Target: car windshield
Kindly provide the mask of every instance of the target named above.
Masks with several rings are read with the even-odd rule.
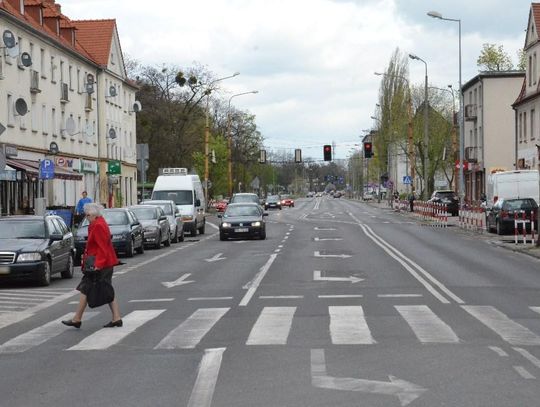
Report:
[[[450,191],[443,191],[445,192],[439,191],[438,193],[437,191],[435,196],[441,198],[446,198],[451,199],[455,197],[456,196],[454,192]]]
[[[10,220],[5,220],[0,222],[0,239],[44,239],[46,236],[44,221],[39,219],[37,220],[26,220],[22,221]]]
[[[170,200],[174,201],[176,205],[193,205],[193,195],[192,191],[186,190],[179,190],[173,191],[175,190],[166,191],[153,191],[152,198],[156,200]]]
[[[260,216],[260,211],[257,207],[251,206],[239,206],[231,207],[229,206],[226,211],[224,217],[231,217],[254,216]]]
[[[274,202],[279,200],[279,196],[277,195],[271,195],[273,196],[268,196],[267,201]]]
[[[122,211],[104,211],[103,215],[108,225],[124,225],[128,223],[128,219],[126,213]]]
[[[259,198],[255,195],[234,195],[231,201],[231,203],[237,203],[252,202],[257,203],[259,202]]]
[[[173,215],[173,212],[172,207],[170,204],[162,203],[157,203],[150,201],[146,202],[143,202],[143,204],[146,204],[158,206],[162,208],[165,214],[169,216]]]
[[[530,200],[528,199],[519,199],[515,200],[508,200],[504,202],[504,208],[507,210],[530,210],[534,208],[534,207]]]
[[[136,215],[139,220],[150,220],[157,219],[157,213],[155,209],[153,208],[144,208],[140,207],[142,208],[131,208],[132,210]]]

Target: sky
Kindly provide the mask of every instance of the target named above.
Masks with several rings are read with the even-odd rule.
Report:
[[[240,71],[237,77],[223,81],[221,95],[225,100],[234,94],[258,90],[257,94],[242,95],[233,99],[233,107],[253,113],[268,151],[293,153],[299,147],[304,158],[322,159],[323,144],[335,144],[335,158],[345,158],[358,148],[363,134],[377,125],[371,117],[375,114],[381,77],[373,74],[385,70],[392,54],[398,47],[403,54],[413,53],[427,62],[429,85],[444,88],[451,83],[457,90],[459,82],[458,22],[436,20],[426,15],[427,11],[437,11],[447,18],[462,20],[462,83],[466,83],[478,73],[477,59],[484,43],[501,45],[517,65],[517,51],[523,47],[531,1],[521,0],[243,0],[56,0],[62,7],[62,13],[72,19],[92,19],[115,18],[123,52],[144,65],[171,65],[187,68],[197,64],[205,65],[218,79]],[[424,84],[425,66],[422,62],[409,60],[409,79],[412,84]]]

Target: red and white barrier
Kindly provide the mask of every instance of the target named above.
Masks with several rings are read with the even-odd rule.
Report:
[[[528,242],[527,225],[530,224],[531,236],[530,243],[534,245],[535,243],[535,230],[534,213],[535,212],[531,211],[528,217],[526,211],[514,211],[514,242],[517,246],[518,242],[519,230],[521,225],[522,240],[523,244],[527,244]]]
[[[429,222],[432,226],[437,227],[448,227],[448,210],[447,205],[443,204],[423,201],[414,201],[414,212],[416,216],[425,221]]]
[[[458,215],[459,219],[458,220],[459,226],[464,229],[475,231],[483,233],[485,229],[485,217],[483,208],[479,206],[473,206],[466,208],[461,208]]]

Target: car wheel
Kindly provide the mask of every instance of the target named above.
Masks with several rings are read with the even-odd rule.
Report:
[[[182,228],[181,234],[179,238],[180,243],[181,242],[184,242],[185,238],[183,229]]]
[[[78,255],[75,255],[74,261],[74,265],[77,266],[81,266],[82,264],[82,256]]]
[[[267,239],[266,238],[266,231],[261,231],[260,235],[260,239],[263,240]]]
[[[142,239],[141,242],[140,247],[136,248],[136,252],[139,254],[144,254],[144,244]]]
[[[170,233],[167,234],[167,239],[165,240],[164,245],[166,247],[170,247],[171,243]]]
[[[226,236],[222,233],[220,233],[220,240],[223,241],[227,240]]]
[[[179,239],[178,232],[178,228],[176,228],[175,231],[174,237],[172,239],[172,243],[178,243]]]
[[[162,238],[160,233],[157,237],[156,242],[154,245],[154,249],[159,250],[161,247],[161,242]]]
[[[46,260],[44,265],[42,274],[40,278],[38,280],[38,284],[41,286],[46,286],[50,285],[51,277],[51,267],[50,260]]]
[[[132,238],[127,245],[126,248],[126,257],[130,258],[134,257],[134,252],[135,254],[134,247],[134,241]]]
[[[203,225],[199,228],[198,229],[200,235],[205,234],[205,222],[203,222]]]
[[[68,257],[68,261],[66,267],[66,269],[61,272],[61,277],[65,279],[69,279],[73,278],[74,274],[74,260],[73,255],[69,255]]]
[[[497,218],[496,223],[496,231],[497,235],[501,235],[503,234],[503,230],[502,225],[501,225],[499,220]]]

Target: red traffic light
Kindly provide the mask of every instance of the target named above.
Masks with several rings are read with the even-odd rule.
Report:
[[[332,159],[332,146],[330,145],[324,145],[323,150],[324,161],[331,161]]]
[[[364,142],[364,157],[367,158],[371,158],[373,155],[373,146],[371,142]]]

